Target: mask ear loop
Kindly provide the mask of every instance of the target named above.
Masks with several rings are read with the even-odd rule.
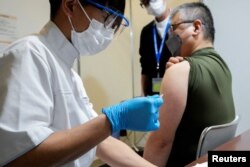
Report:
[[[79,1],[80,0],[77,0],[78,3],[80,7],[86,16],[89,21],[91,22],[91,20],[87,13],[84,9]],[[73,30],[75,31],[75,29],[72,22],[70,18],[70,16],[68,16],[68,19]]]
[[[74,27],[70,18],[70,16],[68,16],[68,19],[71,26],[74,31],[75,31]]]
[[[80,2],[78,1],[80,0],[77,0],[78,3],[80,7],[86,16],[89,21],[90,23],[91,21],[91,20],[87,13],[84,9]]]

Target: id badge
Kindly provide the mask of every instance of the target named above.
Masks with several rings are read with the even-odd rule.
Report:
[[[152,87],[152,91],[155,92],[160,92],[160,88],[162,80],[162,78],[153,78]]]

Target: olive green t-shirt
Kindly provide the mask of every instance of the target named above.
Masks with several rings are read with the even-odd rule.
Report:
[[[187,102],[184,114],[180,123],[178,127],[170,156],[168,162],[168,167],[182,167],[195,160],[196,152],[200,135],[203,129],[208,126],[222,124],[229,122],[233,120],[235,116],[235,111],[233,98],[232,93],[232,77],[229,68],[223,60],[214,49],[210,47],[199,50],[193,53],[190,57],[186,58],[190,65]]]

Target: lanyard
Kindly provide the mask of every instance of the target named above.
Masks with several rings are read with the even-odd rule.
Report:
[[[153,28],[153,33],[154,43],[155,53],[157,65],[157,70],[159,70],[160,64],[160,59],[163,48],[165,41],[166,36],[168,32],[168,30],[170,26],[170,25],[169,21],[168,21],[165,29],[161,43],[159,50],[158,49],[157,40],[156,29],[157,29],[155,24]],[[159,74],[158,75],[159,77]]]

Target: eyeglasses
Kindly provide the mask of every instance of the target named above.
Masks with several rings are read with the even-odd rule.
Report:
[[[170,30],[171,32],[175,31],[178,27],[179,25],[188,23],[192,23],[195,21],[193,20],[185,20],[187,21],[182,21],[178,23],[174,24],[171,24],[170,26]]]
[[[116,11],[112,9],[99,4],[90,0],[85,0],[89,3],[102,10],[108,14],[104,20],[104,27],[107,28],[111,28],[115,30],[115,33],[119,31],[120,33],[122,32],[124,28],[129,26],[129,22],[127,18],[122,14],[118,11]]]

